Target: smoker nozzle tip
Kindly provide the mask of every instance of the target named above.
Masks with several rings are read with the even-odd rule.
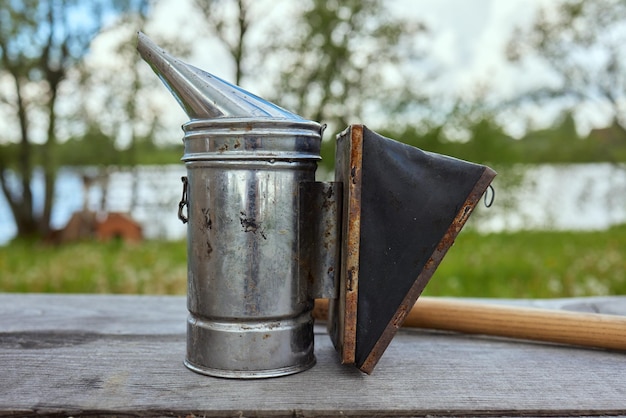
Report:
[[[301,117],[219,78],[189,65],[170,55],[156,44],[146,35],[141,31],[137,31],[137,50],[141,56],[152,68],[177,100],[190,119],[209,119],[227,117],[235,117],[257,119],[275,119],[302,120]]]

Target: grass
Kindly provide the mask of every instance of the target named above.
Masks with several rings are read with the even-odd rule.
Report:
[[[538,298],[592,296],[626,294],[626,224],[605,231],[589,232],[530,231],[481,235],[471,231],[462,231],[425,290],[424,295],[520,298]]]
[[[533,298],[587,296],[626,294],[626,225],[599,232],[523,232],[482,235],[468,230],[461,233],[424,292],[427,296],[443,296]],[[15,242],[0,249],[0,292],[119,293],[144,294],[186,294],[186,242],[146,241],[139,244],[84,242],[57,247],[26,242]]]
[[[87,293],[158,294],[184,294],[186,290],[186,242],[146,241],[139,244],[130,244],[118,241],[105,242],[84,242],[55,246],[18,241],[0,248],[0,292]]]

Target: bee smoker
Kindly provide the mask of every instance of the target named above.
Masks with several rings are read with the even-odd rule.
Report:
[[[205,375],[234,378],[256,378],[282,376],[305,370],[315,365],[312,309],[316,298],[330,298],[329,333],[344,363],[354,364],[369,374],[496,173],[486,167],[430,153],[384,138],[360,125],[353,125],[337,137],[336,182],[323,183],[314,181],[324,127],[279,107],[225,81],[174,58],[140,32],[137,50],[170,90],[191,120],[184,124],[184,156],[188,176],[183,177],[183,195],[179,208],[179,218],[188,224],[188,306],[186,367]]]

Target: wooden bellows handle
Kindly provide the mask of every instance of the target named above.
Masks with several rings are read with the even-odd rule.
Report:
[[[485,303],[427,297],[420,297],[404,321],[403,326],[454,331],[473,334],[479,334],[540,341],[617,350],[626,350],[626,316],[599,314],[506,305],[496,305]],[[315,300],[314,318],[326,320],[328,316],[328,301],[324,299]]]

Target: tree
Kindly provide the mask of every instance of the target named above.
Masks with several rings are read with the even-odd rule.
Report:
[[[75,70],[89,49],[92,38],[100,31],[105,21],[122,8],[130,7],[133,3],[99,0],[86,2],[78,0],[0,0],[0,81],[3,87],[0,91],[0,101],[5,120],[9,124],[0,140],[0,145],[16,141],[19,145],[15,161],[10,161],[5,153],[0,158],[0,185],[13,214],[20,237],[33,237],[46,235],[50,228],[57,164],[55,149],[60,139],[60,132],[70,129],[71,117],[60,108],[62,104],[75,103],[81,96],[80,89],[69,89],[69,78],[76,75]],[[43,205],[40,209],[36,203],[33,196],[33,178],[36,165],[40,166],[44,181]]]
[[[216,36],[232,58],[235,68],[234,80],[237,85],[254,71],[261,77],[254,84],[263,86],[256,93],[306,118],[328,124],[334,130],[343,129],[348,122],[360,122],[365,112],[376,115],[378,121],[385,119],[380,114],[392,115],[417,103],[424,104],[426,96],[412,87],[420,85],[415,78],[419,72],[415,64],[425,57],[420,41],[428,31],[421,22],[413,22],[392,16],[381,0],[363,0],[333,1],[311,0],[296,3],[282,2],[276,6],[280,11],[280,25],[268,26],[268,13],[263,13],[265,3],[242,0],[196,0],[195,5],[200,10],[209,30]],[[322,152],[325,162],[332,162],[332,147],[325,143]]]
[[[341,129],[349,122],[359,121],[368,108],[391,113],[399,108],[408,94],[415,102],[419,94],[410,88],[415,85],[402,70],[411,64],[414,75],[418,66],[414,65],[424,56],[418,48],[420,36],[426,34],[426,28],[421,22],[413,22],[391,16],[381,0],[362,0],[334,1],[310,0],[304,3],[295,19],[295,30],[282,39],[276,51],[281,55],[281,71],[276,90],[276,94],[287,107],[310,119],[331,124],[336,129]],[[390,96],[394,101],[388,103]]]
[[[256,20],[252,18],[252,1],[248,0],[237,0],[233,1],[219,0],[194,0],[194,5],[201,13],[203,18],[207,24],[206,28],[219,39],[233,60],[235,66],[234,83],[240,85],[244,76],[244,63],[248,55],[248,37],[250,25]],[[260,16],[255,16],[255,18],[260,18]]]
[[[293,29],[274,36],[276,43],[272,50],[280,63],[280,70],[274,84],[272,99],[287,108],[309,119],[328,124],[332,134],[346,127],[348,123],[366,123],[373,127],[377,125],[387,125],[390,120],[398,119],[403,110],[415,111],[414,107],[428,102],[428,97],[420,90],[414,87],[423,85],[423,62],[426,56],[421,40],[427,37],[427,28],[423,23],[404,19],[393,15],[381,0],[358,0],[336,1],[310,0],[302,3],[293,19]],[[334,141],[323,141],[322,146],[322,158],[327,168],[332,170],[334,158]]]
[[[507,53],[510,60],[521,65],[533,60],[541,62],[553,75],[554,80],[550,85],[539,88],[523,97],[542,104],[558,101],[567,109],[580,110],[590,106],[609,112],[626,133],[626,42],[626,0],[562,0],[558,4],[545,7],[538,15],[534,24],[529,30],[517,29],[508,46]]]
[[[137,29],[146,27],[151,9],[149,0],[134,0],[132,6],[117,17],[115,21],[99,32],[94,40],[94,49],[101,43],[107,45],[108,49],[98,50],[104,59],[86,59],[83,65],[81,82],[86,92],[85,104],[79,111],[86,130],[81,142],[86,149],[99,149],[96,138],[103,142],[102,147],[106,147],[106,143],[115,144],[114,152],[118,158],[107,162],[104,155],[99,165],[114,164],[123,164],[132,166],[130,211],[138,205],[139,197],[138,173],[136,167],[142,142],[152,142],[161,127],[159,116],[162,110],[150,100],[155,98],[145,94],[146,90],[154,89],[158,82],[147,69],[136,50]],[[108,168],[100,167],[106,172]]]

